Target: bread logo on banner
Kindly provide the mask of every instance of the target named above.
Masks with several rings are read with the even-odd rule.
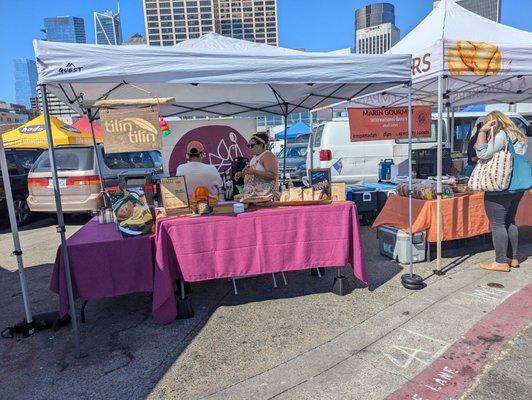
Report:
[[[446,58],[451,75],[478,75],[483,76],[492,75],[496,75],[501,71],[502,57],[499,47],[495,44],[485,42],[481,42],[460,40],[453,47],[448,50]]]

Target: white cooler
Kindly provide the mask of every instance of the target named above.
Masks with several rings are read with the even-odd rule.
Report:
[[[409,234],[401,230],[387,225],[383,225],[378,228],[377,235],[379,242],[379,248],[381,254],[395,260],[400,263],[404,264],[409,263],[408,254]],[[426,231],[413,234],[412,259],[414,263],[426,261]]]

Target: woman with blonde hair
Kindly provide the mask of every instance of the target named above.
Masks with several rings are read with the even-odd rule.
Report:
[[[518,229],[514,222],[518,206],[524,192],[511,193],[505,190],[504,192],[486,192],[484,201],[486,211],[492,230],[492,238],[496,256],[495,262],[481,262],[481,268],[488,270],[509,272],[511,268],[520,267],[517,257],[518,239]],[[527,151],[527,136],[517,128],[515,124],[505,115],[498,111],[493,111],[484,118],[484,124],[479,131],[475,146],[477,157],[481,160],[490,160],[498,151],[503,151],[512,144],[516,154],[525,155]]]

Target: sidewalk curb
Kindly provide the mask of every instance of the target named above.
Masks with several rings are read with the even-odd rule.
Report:
[[[528,284],[505,300],[505,301],[475,324],[462,338],[449,347],[444,354],[404,386],[387,397],[387,400],[446,400],[459,398],[463,392],[475,383],[475,378],[482,372],[485,365],[511,340],[523,329],[532,318],[532,284]]]

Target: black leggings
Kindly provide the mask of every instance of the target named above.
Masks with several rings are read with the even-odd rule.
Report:
[[[491,226],[493,243],[495,250],[497,263],[506,263],[507,258],[517,258],[518,238],[518,229],[515,223],[515,218],[518,206],[524,193],[501,194],[493,193],[485,193],[485,210]]]

